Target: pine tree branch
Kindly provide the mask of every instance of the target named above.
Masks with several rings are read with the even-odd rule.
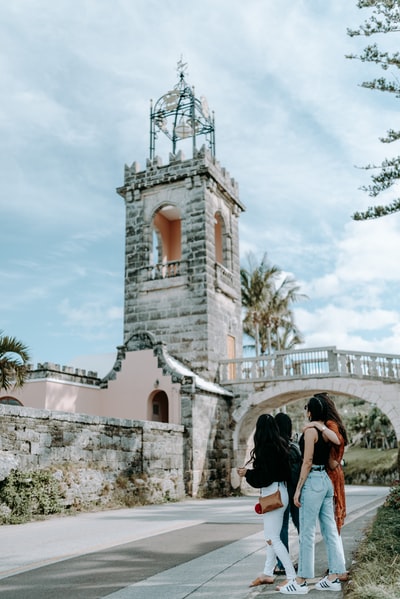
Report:
[[[383,143],[391,143],[400,139],[400,131],[396,131],[392,129],[391,129],[387,131],[387,137],[378,138]]]
[[[400,199],[395,199],[392,203],[385,206],[376,206],[370,207],[364,212],[356,212],[352,215],[352,219],[357,221],[374,219],[394,213],[400,211]]]
[[[387,70],[391,66],[395,66],[400,69],[400,53],[398,52],[391,54],[384,52],[380,51],[377,45],[373,44],[366,47],[361,54],[353,54],[345,55],[346,58],[353,59],[357,59],[363,62],[372,62],[380,65],[382,69]]]
[[[375,34],[400,32],[400,0],[358,0],[357,4],[358,8],[367,8],[372,9],[369,18],[357,29],[348,29],[347,33],[351,37],[364,35],[368,37]],[[367,192],[370,197],[375,197],[400,181],[400,156],[383,160],[380,166],[370,164],[362,168],[366,170],[380,170],[370,178],[373,184],[360,188]],[[379,66],[384,70],[394,67],[400,68],[400,52],[391,53],[378,49],[377,44],[370,44],[359,54],[349,54],[347,58],[373,63]],[[386,205],[371,206],[364,212],[355,212],[352,216],[353,220],[365,220],[377,218],[400,211],[400,198]],[[361,83],[361,87],[374,90],[391,93],[400,99],[400,85],[396,80],[390,81],[382,77]],[[381,143],[390,143],[400,139],[400,132],[390,128],[385,136],[380,138]]]
[[[378,78],[380,79],[375,79],[371,81],[361,83],[361,87],[369,89],[373,89],[379,91],[393,93],[400,97],[400,88],[399,84],[395,83],[389,82],[384,78]]]

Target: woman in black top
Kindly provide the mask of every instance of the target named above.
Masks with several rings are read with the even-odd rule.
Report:
[[[264,532],[266,543],[266,559],[262,575],[255,579],[250,586],[257,586],[263,584],[272,584],[275,579],[273,574],[277,556],[281,561],[286,571],[286,576],[290,582],[295,578],[296,573],[287,550],[280,537],[284,513],[288,505],[287,483],[290,478],[289,451],[288,445],[280,435],[278,427],[272,415],[264,414],[258,418],[254,437],[254,447],[251,452],[248,464],[252,465],[251,470],[244,467],[237,470],[239,475],[245,477],[247,482],[253,487],[260,488],[260,495],[265,496],[272,494],[279,488],[281,495],[283,507],[263,514]]]
[[[338,576],[345,572],[345,565],[340,541],[334,517],[333,502],[333,487],[326,470],[329,459],[331,443],[340,444],[337,435],[326,428],[327,409],[326,404],[317,395],[310,398],[305,407],[308,420],[314,421],[316,426],[310,428],[306,428],[299,442],[301,452],[303,456],[303,462],[294,498],[294,502],[300,509],[299,561],[297,578],[279,589],[281,593],[296,595],[308,593],[309,589],[306,579],[314,577],[315,539],[316,523],[319,519],[321,532],[326,545],[329,569],[329,574],[315,585],[317,590],[340,591],[342,587]],[[323,433],[329,441],[325,440]]]
[[[292,442],[292,421],[288,414],[280,412],[274,416],[281,436],[288,443],[289,449],[289,457],[291,472],[291,477],[287,487],[289,495],[289,505],[284,514],[283,523],[281,533],[281,540],[289,551],[289,514],[298,533],[299,531],[299,508],[294,503],[293,499],[299,477],[302,461],[302,457],[297,443]],[[284,574],[283,566],[278,559],[277,565],[274,571],[275,574]]]

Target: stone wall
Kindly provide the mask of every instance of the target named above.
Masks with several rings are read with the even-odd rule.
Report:
[[[201,497],[218,497],[229,496],[231,492],[230,472],[232,467],[232,443],[230,407],[231,402],[229,397],[198,391],[192,394],[183,385],[182,392],[182,421],[185,427],[185,482],[187,495]]]
[[[17,469],[22,471],[50,469],[60,482],[66,507],[93,504],[108,504],[117,499],[132,505],[136,503],[153,503],[184,498],[183,465],[183,426],[170,424],[101,417],[28,408],[16,406],[0,405],[0,479],[6,478],[10,470]]]

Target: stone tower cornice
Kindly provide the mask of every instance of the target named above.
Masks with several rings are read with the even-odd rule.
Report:
[[[229,173],[204,146],[191,159],[185,160],[181,150],[175,155],[170,154],[170,160],[167,165],[163,165],[160,157],[155,157],[153,161],[147,160],[147,169],[141,171],[137,161],[129,167],[125,165],[124,180],[124,185],[117,188],[117,192],[129,202],[140,198],[140,191],[160,185],[167,185],[179,181],[186,180],[186,186],[190,188],[201,184],[201,175],[207,175],[223,195],[228,193],[240,212],[245,211],[245,206],[239,201],[239,186],[235,179],[231,177]]]

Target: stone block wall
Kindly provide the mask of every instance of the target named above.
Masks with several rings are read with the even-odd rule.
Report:
[[[207,392],[192,394],[182,391],[182,420],[185,426],[186,435],[184,448],[185,454],[185,476],[186,490],[189,495],[199,497],[218,497],[229,496],[232,491],[230,479],[232,464],[232,443],[230,407],[230,398],[205,393]]]
[[[184,498],[183,465],[183,427],[179,425],[101,417],[28,408],[16,406],[0,405],[0,462],[5,467],[0,469],[3,480],[12,468],[23,471],[50,469],[60,481],[66,506],[95,503],[108,504],[117,495],[124,502],[123,493],[129,494],[129,503],[153,503]]]

